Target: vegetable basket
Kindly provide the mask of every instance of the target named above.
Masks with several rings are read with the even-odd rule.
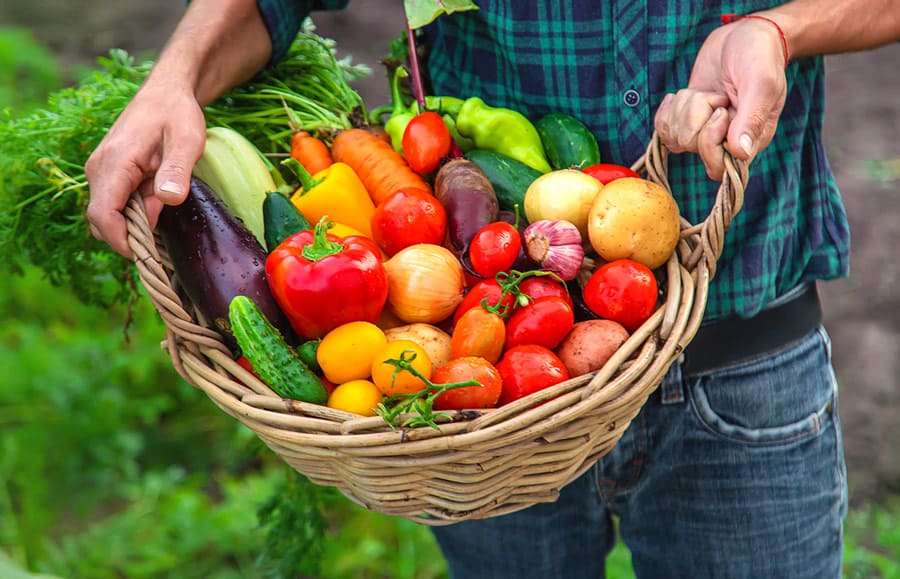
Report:
[[[314,404],[281,398],[237,363],[217,331],[208,327],[181,289],[163,245],[150,228],[140,194],[134,194],[125,210],[130,243],[140,278],[167,329],[163,345],[180,375],[205,392],[218,407],[248,427],[278,456],[316,484],[335,487],[364,508],[430,525],[443,525],[469,519],[483,519],[519,510],[537,503],[555,501],[560,490],[611,450],[698,330],[727,227],[742,205],[748,166],[726,154],[726,171],[707,219],[695,225],[682,219],[681,240],[659,276],[665,280],[661,305],[600,370],[568,380],[495,409],[447,412],[448,418],[438,420],[439,427],[392,428],[380,417],[362,417]],[[667,152],[655,134],[643,155],[631,168],[668,189]]]

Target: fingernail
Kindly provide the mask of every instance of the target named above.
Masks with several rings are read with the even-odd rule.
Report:
[[[714,112],[711,116],[710,120],[713,121],[717,120],[722,116],[725,111],[725,109],[721,107],[719,107],[714,110]]]
[[[160,191],[180,195],[184,192],[181,186],[176,183],[171,181],[167,181],[159,186]]]
[[[739,143],[744,152],[749,156],[753,156],[753,145],[752,138],[747,134],[742,134],[739,139]]]
[[[184,189],[178,184],[171,181],[167,181],[160,185],[158,189],[158,195],[163,202],[174,200],[180,200],[184,195]]]

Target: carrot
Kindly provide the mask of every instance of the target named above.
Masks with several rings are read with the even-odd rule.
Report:
[[[327,145],[320,139],[312,135],[305,131],[301,130],[294,133],[291,140],[290,155],[295,159],[312,175],[318,174],[318,172],[327,168],[333,163],[332,155]]]
[[[331,152],[335,162],[342,162],[350,166],[362,180],[373,200],[377,204],[392,193],[402,188],[418,188],[431,192],[432,188],[422,177],[411,169],[401,154],[396,152],[389,144],[367,130],[355,128],[339,132],[332,142]]]

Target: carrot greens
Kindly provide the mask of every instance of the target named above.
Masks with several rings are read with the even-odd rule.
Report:
[[[123,50],[115,49],[106,58],[98,58],[98,67],[75,85],[50,94],[45,105],[17,114],[11,109],[0,112],[0,266],[19,274],[29,265],[41,269],[52,284],[70,288],[82,302],[103,306],[134,300],[138,286],[132,264],[92,237],[87,226],[85,211],[90,197],[83,165],[144,81],[154,62],[137,61]],[[367,117],[362,99],[349,83],[370,73],[367,66],[352,64],[349,57],[337,59],[334,41],[317,35],[309,19],[281,63],[260,73],[256,78],[222,96],[204,110],[208,126],[232,126],[266,153],[289,152],[290,136],[294,129],[349,128]]]

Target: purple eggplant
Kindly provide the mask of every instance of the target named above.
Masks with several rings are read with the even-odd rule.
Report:
[[[287,318],[270,291],[265,272],[266,251],[244,224],[230,212],[208,185],[196,177],[192,177],[188,196],[181,205],[164,207],[159,218],[157,229],[170,256],[175,274],[186,294],[201,315],[221,333],[227,345],[235,350],[236,344],[230,328],[228,313],[230,302],[236,295],[244,295],[252,299],[272,324],[290,341],[294,336]]]

